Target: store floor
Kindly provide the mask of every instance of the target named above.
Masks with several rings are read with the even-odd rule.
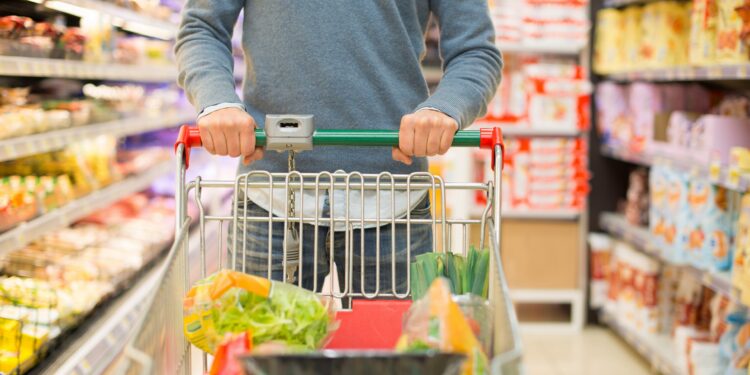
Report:
[[[597,375],[601,374],[616,375],[628,375],[651,374],[649,364],[645,361],[623,341],[608,329],[599,327],[589,327],[579,334],[546,334],[523,332],[524,354],[524,359],[527,375]]]

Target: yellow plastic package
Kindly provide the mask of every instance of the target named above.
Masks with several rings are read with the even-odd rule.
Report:
[[[743,25],[742,19],[736,9],[744,4],[744,0],[722,0],[717,2],[717,58],[720,62],[727,63],[743,63],[748,61],[748,51],[746,46],[740,37]]]
[[[696,65],[709,65],[715,63],[716,59],[717,0],[692,0],[693,7],[691,13],[691,26],[689,59],[691,64]]]
[[[593,63],[595,72],[605,74],[623,70],[623,64],[625,60],[625,51],[622,47],[624,44],[625,37],[623,32],[625,21],[624,13],[619,10],[610,8],[601,10],[597,14],[597,24]]]
[[[636,6],[626,8],[622,13],[624,25],[621,33],[624,39],[623,43],[624,49],[624,61],[619,65],[622,70],[643,69],[644,53],[641,47],[641,40],[643,35],[642,20],[643,11],[642,7]]]
[[[322,347],[336,328],[335,312],[313,292],[291,285],[229,270],[223,270],[198,282],[190,290],[183,301],[184,331],[188,341],[205,352],[212,353],[227,333],[251,333],[254,346],[272,342],[281,344],[291,350],[314,350]]]
[[[403,332],[395,348],[400,351],[405,351],[423,349],[435,349],[447,352],[465,354],[467,358],[462,374],[467,375],[480,375],[488,373],[488,359],[460,307],[453,301],[448,280],[444,278],[438,278],[431,285],[427,293],[424,297],[413,304],[405,316]]]

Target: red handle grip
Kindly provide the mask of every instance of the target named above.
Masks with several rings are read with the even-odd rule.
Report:
[[[199,128],[186,125],[182,125],[180,129],[179,134],[175,143],[175,153],[179,145],[184,145],[184,161],[186,170],[189,166],[191,148],[196,147],[201,147],[202,143]]]
[[[492,150],[492,168],[494,171],[496,166],[495,163],[496,155],[495,150],[496,146],[500,146],[504,158],[504,147],[505,147],[503,138],[502,129],[499,127],[493,127],[489,128],[480,128],[480,148],[484,149],[488,149]]]

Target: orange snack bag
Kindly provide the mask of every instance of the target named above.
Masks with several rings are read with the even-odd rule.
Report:
[[[424,349],[435,349],[447,352],[463,354],[468,357],[463,370],[463,375],[473,375],[486,374],[488,370],[488,359],[459,306],[453,301],[448,281],[444,278],[438,278],[431,285],[426,295],[414,303],[405,316],[404,326],[402,335],[397,344],[396,349],[400,351],[410,351]]]

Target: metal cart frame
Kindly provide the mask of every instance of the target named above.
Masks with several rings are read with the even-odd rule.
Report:
[[[176,213],[176,239],[161,267],[161,285],[144,302],[148,307],[136,326],[133,335],[124,352],[124,358],[117,367],[118,373],[164,374],[193,374],[191,352],[197,352],[187,341],[183,332],[182,298],[195,280],[207,276],[209,270],[221,268],[240,268],[234,248],[241,243],[243,255],[245,241],[239,242],[238,227],[250,222],[269,223],[269,244],[272,223],[283,223],[285,230],[293,226],[344,225],[346,235],[346,259],[353,258],[352,234],[366,225],[405,225],[409,237],[411,225],[431,225],[437,251],[446,251],[454,234],[463,235],[464,252],[468,246],[468,225],[480,224],[482,247],[486,240],[491,254],[491,263],[489,299],[493,309],[493,333],[491,357],[493,374],[522,374],[521,351],[517,320],[504,273],[500,248],[501,238],[502,169],[504,147],[501,130],[497,128],[478,131],[458,131],[453,147],[479,147],[492,150],[493,181],[485,183],[447,183],[440,177],[421,172],[409,175],[346,173],[302,173],[293,171],[286,173],[253,172],[239,176],[233,181],[185,180],[191,148],[201,146],[198,128],[184,126],[175,144],[177,172]],[[270,214],[263,217],[237,216],[242,201],[237,193],[248,189],[269,189],[267,194],[297,192],[297,202],[313,192],[316,199],[327,189],[346,192],[346,215],[331,213],[329,217],[321,218],[316,204],[314,217],[305,216],[302,209],[293,216],[277,217]],[[392,203],[389,217],[381,219],[381,213],[368,217],[361,199],[360,217],[352,219],[349,210],[351,192],[363,193],[375,190],[379,207],[381,193],[402,191],[429,190],[433,202],[440,202],[439,210],[433,209],[432,219],[395,218]],[[393,131],[352,131],[318,130],[311,138],[315,146],[339,145],[391,147],[398,145],[398,133]],[[487,194],[488,204],[480,219],[452,219],[446,217],[446,193],[457,190],[479,190]],[[351,264],[345,264],[343,291],[331,293],[333,297],[351,299],[406,299],[410,297],[408,283],[406,291],[381,291],[377,284],[374,291],[362,282],[359,292],[352,289]],[[201,197],[207,189],[233,190],[233,213],[223,216],[205,212]],[[191,192],[198,207],[199,253],[190,253],[188,243],[191,219],[187,213],[187,204]],[[264,130],[256,130],[257,146],[265,146],[267,139]],[[214,234],[218,249],[211,255],[207,248],[208,239]],[[283,252],[284,275],[287,275],[287,251]],[[210,223],[219,231],[206,230]],[[316,283],[314,290],[321,293],[321,286]],[[406,264],[412,262],[408,250]],[[208,365],[203,354],[203,368]],[[235,246],[226,244],[233,238]],[[395,279],[395,262],[391,273]],[[376,254],[382,254],[379,245]],[[382,270],[377,266],[378,277]],[[315,249],[317,255],[317,230]],[[298,269],[299,276],[305,271]]]

